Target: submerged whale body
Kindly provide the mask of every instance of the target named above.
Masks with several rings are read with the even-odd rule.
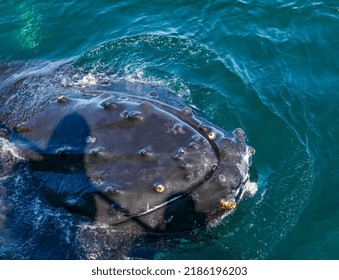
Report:
[[[200,116],[179,97],[161,88],[124,81],[114,75],[105,77],[82,73],[70,65],[44,62],[20,64],[16,63],[1,65],[0,106],[0,137],[13,144],[38,182],[35,187],[52,207],[65,209],[69,213],[87,218],[95,224],[105,225],[118,231],[127,232],[147,232],[166,233],[183,232],[213,224],[235,209],[243,197],[256,187],[249,180],[249,160],[255,150],[246,144],[244,133],[241,129],[226,131],[211,124]]]

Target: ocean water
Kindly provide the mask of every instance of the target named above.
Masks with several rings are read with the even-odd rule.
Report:
[[[218,225],[188,239],[179,239],[176,245],[156,253],[155,259],[339,259],[339,59],[339,3],[333,0],[323,1],[187,1],[153,1],[148,4],[144,1],[64,1],[10,0],[0,2],[0,63],[19,61],[59,61],[71,59],[74,66],[88,73],[118,73],[131,81],[159,85],[179,94],[212,122],[229,131],[241,126],[246,133],[248,144],[257,149],[252,161],[251,176],[259,184],[256,195],[242,202],[236,210]],[[19,250],[23,245],[10,238],[5,228],[6,208],[0,208],[0,258],[12,257],[11,250]],[[48,251],[50,247],[44,244],[35,258],[54,258]],[[0,201],[5,198],[6,190],[0,189]],[[53,236],[53,229],[48,229],[46,236]],[[43,205],[35,203],[35,210]],[[9,152],[2,147],[1,154]],[[25,258],[24,254],[13,257]],[[63,223],[55,227],[64,228]],[[66,241],[69,233],[64,232]]]

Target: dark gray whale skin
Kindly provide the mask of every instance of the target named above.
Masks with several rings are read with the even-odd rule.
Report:
[[[151,232],[164,233],[183,232],[213,224],[235,209],[243,197],[249,182],[249,159],[254,153],[254,149],[246,145],[244,133],[241,129],[226,131],[210,123],[185,104],[182,98],[159,87],[125,81],[113,75],[105,77],[98,75],[93,82],[85,83],[83,77],[87,75],[67,63],[27,62],[0,65],[0,136],[14,143],[38,180],[42,182],[41,191],[51,205],[64,208],[73,213],[87,217],[99,224],[104,224],[123,232]]]

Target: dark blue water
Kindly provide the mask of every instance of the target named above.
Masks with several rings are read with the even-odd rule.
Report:
[[[252,163],[251,176],[257,181],[259,190],[255,196],[243,202],[232,215],[225,218],[221,224],[189,239],[180,239],[174,247],[157,253],[156,259],[339,259],[339,253],[339,177],[338,173],[339,155],[339,127],[338,123],[339,103],[339,4],[335,1],[156,1],[148,4],[143,1],[24,1],[0,1],[0,61],[5,62],[21,60],[55,60],[72,59],[75,67],[87,73],[117,73],[130,81],[156,84],[178,93],[214,123],[229,131],[239,126],[245,130],[248,143],[257,150]],[[10,238],[5,226],[7,207],[0,204],[2,211],[0,223],[0,256],[5,257],[22,246],[28,246]],[[52,214],[46,210],[33,226],[38,231],[39,225]],[[40,249],[40,258],[51,258],[48,245]],[[2,190],[0,203],[6,201],[6,190]],[[46,239],[54,233],[51,229],[46,233]],[[60,222],[56,227],[67,227]],[[36,207],[44,207],[36,202]]]

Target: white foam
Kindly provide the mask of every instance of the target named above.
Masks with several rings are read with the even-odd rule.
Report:
[[[8,157],[9,156],[16,159],[23,159],[20,155],[18,150],[14,143],[9,142],[7,139],[0,138],[0,156]]]
[[[84,87],[97,84],[98,82],[97,78],[91,73],[88,73],[88,74],[82,77],[82,79],[78,80],[75,84],[79,86]]]
[[[92,144],[96,142],[96,138],[91,136],[87,136],[86,139],[86,143],[89,143],[87,144],[91,143],[92,143]]]
[[[258,190],[258,186],[257,183],[253,182],[247,181],[243,187],[243,195],[245,195],[251,197],[255,195]]]
[[[145,78],[144,77],[144,72],[142,68],[135,68],[132,74],[130,70],[131,65],[127,64],[124,69],[125,73],[131,73],[126,75],[125,80],[131,82],[147,83],[147,79]]]
[[[236,165],[239,170],[241,175],[244,179],[245,181],[248,177],[249,163],[250,156],[248,147],[246,147],[246,153],[242,155],[242,159],[241,162],[236,164]]]
[[[257,184],[254,182],[250,182],[249,178],[249,174],[250,156],[251,158],[250,150],[248,146],[246,146],[246,153],[243,155],[241,163],[237,163],[237,166],[242,176],[244,181],[246,181],[246,182],[242,188],[242,193],[240,199],[240,200],[244,198],[244,196],[247,197],[252,197],[257,192],[258,188]]]

